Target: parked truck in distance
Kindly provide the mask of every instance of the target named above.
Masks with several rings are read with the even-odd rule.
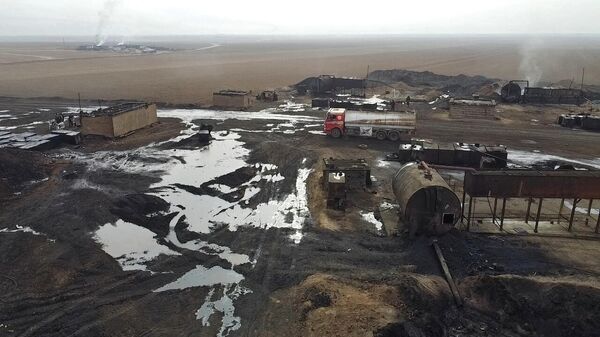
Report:
[[[392,141],[397,141],[401,139],[409,138],[415,133],[416,127],[416,113],[412,112],[372,111],[355,111],[342,108],[330,108],[325,116],[324,129],[325,133],[335,138],[339,138],[345,135],[352,136],[373,137],[382,140],[388,139]]]

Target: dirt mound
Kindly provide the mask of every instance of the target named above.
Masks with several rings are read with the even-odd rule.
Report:
[[[300,285],[298,290],[299,296],[296,303],[304,319],[306,336],[364,336],[366,332],[371,331],[397,320],[399,313],[394,302],[398,297],[397,290],[389,286],[370,286],[341,280],[331,276],[323,275],[313,275],[308,278]]]
[[[16,149],[0,149],[0,198],[4,198],[13,193],[19,192],[25,187],[43,179],[47,178],[51,170],[51,160],[41,153]]]
[[[282,325],[275,319],[283,307],[290,308],[297,316],[294,326],[287,327],[291,336],[443,336],[444,327],[434,316],[442,315],[450,300],[450,295],[444,282],[441,278],[408,274],[404,274],[393,284],[376,284],[360,281],[350,280],[323,274],[311,275],[297,286],[280,292],[275,297],[275,303],[267,316],[271,324]],[[282,331],[279,326],[275,331]]]
[[[369,74],[369,79],[389,83],[401,82],[413,86],[420,87],[424,86],[436,88],[444,92],[449,92],[454,95],[459,96],[467,96],[479,91],[483,87],[487,85],[492,85],[496,80],[481,76],[467,76],[462,74],[455,76],[440,75],[427,71],[422,72],[399,69],[391,70],[378,70],[374,71]]]
[[[600,328],[600,288],[591,285],[569,282],[559,282],[546,279],[538,279],[507,275],[500,276],[481,276],[467,278],[461,282],[460,287],[467,307],[489,315],[506,329],[510,329],[523,335],[534,336],[597,336]]]

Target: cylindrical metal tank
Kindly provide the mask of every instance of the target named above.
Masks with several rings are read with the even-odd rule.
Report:
[[[501,90],[501,96],[503,101],[510,103],[516,103],[520,101],[521,100],[522,92],[522,88],[518,84],[513,82],[509,82],[509,83],[503,86]]]
[[[440,175],[433,169],[424,164],[418,164],[413,162],[405,165],[398,170],[393,179],[393,190],[400,208],[402,222],[408,229],[411,236],[416,234],[441,235],[452,229],[461,217],[461,203],[459,199]]]

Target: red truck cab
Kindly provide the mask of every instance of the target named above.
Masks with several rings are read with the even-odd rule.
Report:
[[[327,135],[331,135],[335,138],[341,137],[344,133],[345,125],[344,127],[345,121],[345,115],[346,109],[342,108],[332,108],[328,110],[325,118],[324,127],[324,131]]]

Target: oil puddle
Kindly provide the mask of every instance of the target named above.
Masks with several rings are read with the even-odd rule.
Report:
[[[122,220],[118,220],[115,224],[106,224],[98,229],[94,235],[94,239],[102,245],[103,250],[117,260],[124,271],[135,270],[147,271],[146,263],[153,260],[161,254],[170,255],[182,255],[173,251],[167,247],[158,243],[153,232],[145,228],[126,222]]]

